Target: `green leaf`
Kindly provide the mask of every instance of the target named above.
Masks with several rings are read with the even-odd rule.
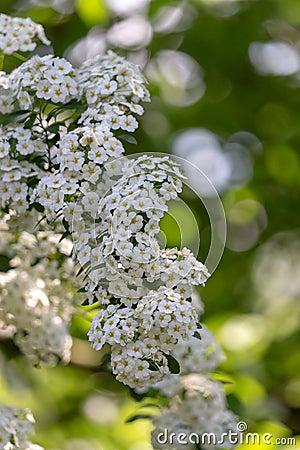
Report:
[[[108,20],[109,15],[108,13],[108,9],[104,0],[77,0],[76,5],[77,13],[80,18],[87,27],[89,28],[95,25],[98,25]]]
[[[64,228],[67,230],[65,231],[69,231],[69,223],[64,217],[62,221]]]
[[[106,353],[102,356],[101,361],[101,365],[105,365],[110,363],[111,361],[111,352],[107,352],[109,353]]]
[[[37,113],[31,113],[25,121],[24,124],[24,128],[28,129],[32,128],[33,125],[36,119],[37,115]]]
[[[51,110],[47,116],[47,120],[48,122],[53,118],[54,118],[64,110],[62,107],[56,107]]]
[[[84,287],[81,288],[76,291],[79,293],[85,293],[86,291]]]
[[[16,110],[18,111],[14,111],[8,114],[3,115],[3,117],[0,117],[0,123],[2,124],[6,124],[10,122],[13,122],[13,119],[18,117],[19,116],[24,116],[25,114],[29,114],[29,111],[25,110]]]
[[[33,202],[31,205],[31,209],[33,208],[37,210],[39,212],[44,212],[44,206],[40,204],[37,202]]]
[[[2,50],[0,53],[0,69],[1,71],[3,67],[4,59],[5,56]]]
[[[153,361],[151,360],[146,360],[149,364],[149,370],[154,371],[158,371],[159,369],[158,365]]]
[[[125,423],[130,423],[134,422],[138,420],[144,419],[148,419],[147,420],[152,418],[153,416],[154,415],[144,414],[136,414],[125,420]]]
[[[8,272],[11,268],[10,264],[9,263],[10,259],[7,255],[1,254],[0,255],[0,272]]]
[[[172,355],[168,354],[164,354],[167,360],[169,369],[172,374],[179,374],[180,372],[180,367],[179,363]]]
[[[128,134],[122,134],[118,136],[119,139],[125,141],[129,142],[128,143],[136,145],[137,143],[137,141],[132,135]]]
[[[89,306],[90,305],[89,300],[90,299],[86,299],[80,304],[83,306]]]
[[[214,380],[217,380],[224,384],[234,384],[234,380],[231,376],[226,373],[219,371],[215,371],[217,372],[211,373],[209,377]]]
[[[192,336],[200,340],[202,339],[198,331],[195,331],[194,335]]]
[[[58,134],[60,125],[64,125],[66,124],[62,121],[57,121],[59,122],[56,122],[47,127],[47,131],[51,133]]]
[[[145,408],[154,407],[160,409],[160,405],[155,403],[146,403],[144,404],[143,404],[139,407],[141,408]]]
[[[59,242],[62,242],[62,240],[69,237],[70,235],[71,237],[71,233],[69,231],[65,231],[61,236],[59,240]]]
[[[87,262],[82,266],[81,266],[76,275],[77,276],[78,276],[89,266],[90,262],[89,261]]]
[[[146,393],[137,393],[134,389],[130,389],[130,391],[129,389],[130,395],[135,401],[140,402],[147,396]]]

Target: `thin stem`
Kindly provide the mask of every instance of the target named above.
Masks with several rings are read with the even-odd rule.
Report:
[[[42,111],[43,107],[40,107],[40,110],[37,116],[37,118],[39,122],[39,124],[43,131],[45,142],[46,140],[47,148],[48,166],[48,171],[51,171],[52,167],[50,149],[49,144],[48,133],[47,128],[46,130],[43,124]]]
[[[2,70],[4,62],[4,58],[5,56],[3,52],[0,52],[0,70]]]
[[[16,52],[15,51],[12,55],[23,62],[27,61],[27,58],[23,56]]]

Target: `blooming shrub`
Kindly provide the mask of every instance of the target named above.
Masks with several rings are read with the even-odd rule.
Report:
[[[77,305],[74,299],[74,286],[85,296],[84,304],[98,308],[91,321],[88,337],[92,347],[100,351],[105,343],[110,345],[111,368],[117,379],[146,397],[150,388],[171,399],[169,407],[160,418],[153,419],[157,430],[168,416],[172,421],[172,430],[184,425],[202,434],[207,427],[220,433],[232,426],[235,417],[226,410],[225,399],[220,384],[209,380],[207,376],[223,358],[210,333],[198,323],[198,314],[192,300],[194,286],[204,285],[210,275],[206,267],[196,259],[189,249],[166,249],[159,242],[160,220],[168,209],[168,200],[176,198],[181,191],[184,178],[177,164],[169,157],[138,155],[134,158],[125,157],[123,142],[132,139],[128,133],[134,132],[138,126],[137,116],[143,114],[142,102],[150,100],[144,77],[138,67],[110,51],[75,68],[66,60],[52,55],[28,57],[10,73],[0,72],[0,110],[2,122],[0,139],[1,207],[6,216],[3,221],[7,234],[3,252],[9,254],[11,268],[0,279],[0,319],[3,327],[12,327],[12,335],[21,351],[37,364],[40,360],[54,365],[59,359],[67,362],[70,357],[71,338],[69,332],[71,317]],[[0,27],[2,57],[35,49],[36,37],[45,44],[49,43],[41,27],[26,19],[11,19],[1,14]],[[78,265],[86,280],[76,279],[74,263]],[[45,230],[29,226],[39,221],[44,224]],[[23,444],[10,447],[7,435],[5,448],[25,448]],[[73,261],[65,247],[72,247]],[[198,371],[202,375],[188,375]],[[74,243],[66,240],[71,235]]]

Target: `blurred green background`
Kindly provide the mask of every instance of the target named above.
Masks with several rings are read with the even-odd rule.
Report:
[[[56,54],[70,59],[75,65],[109,48],[125,55],[142,66],[150,83],[152,103],[146,105],[137,136],[138,145],[127,144],[127,153],[153,151],[174,153],[196,164],[213,182],[222,199],[228,226],[228,237],[222,260],[205,288],[200,293],[205,305],[204,321],[216,334],[227,355],[227,360],[220,369],[232,378],[228,393],[229,404],[248,424],[250,431],[268,432],[278,436],[300,435],[300,245],[299,237],[300,133],[300,0],[219,1],[215,0],[174,1],[154,0],[74,0],[22,1],[0,0],[1,12],[31,18],[43,24]],[[24,367],[22,359],[6,343],[2,342],[0,387],[1,401],[31,408],[37,420],[37,442],[49,450],[146,450],[151,448],[149,442],[150,424],[145,421],[125,425],[124,420],[139,407],[129,399],[127,389],[116,383],[109,374],[99,370],[100,356],[93,352],[85,341],[86,324],[77,319],[73,323],[74,344],[73,359],[71,366],[40,370]],[[194,178],[190,183],[198,196],[186,190],[184,198],[198,222],[201,240],[199,259],[205,260],[210,238],[209,220],[199,197],[208,197]],[[162,224],[169,245],[180,245],[180,236],[172,218],[166,217]],[[170,213],[182,223],[186,220],[185,237],[192,242],[194,229],[185,210],[176,205]],[[274,447],[300,449],[299,439],[296,445]]]

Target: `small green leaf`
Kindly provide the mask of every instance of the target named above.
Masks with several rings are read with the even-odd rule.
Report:
[[[124,141],[127,141],[128,143],[136,145],[137,144],[137,140],[132,136],[129,134],[122,134],[118,136],[118,138]]]
[[[147,360],[149,364],[149,370],[154,371],[158,371],[159,369],[158,365],[153,361],[151,360]]]
[[[53,108],[49,113],[47,116],[47,120],[48,122],[53,118],[55,118],[62,110],[63,112],[63,108],[59,107],[55,108]]]
[[[168,365],[169,369],[172,374],[176,374],[180,373],[180,367],[179,363],[173,356],[169,354],[165,354],[166,359],[167,357]]]
[[[64,125],[64,122],[60,121],[56,122],[47,127],[47,131],[51,133],[57,134],[59,131],[59,129],[60,125]]]
[[[160,405],[159,404],[151,403],[146,403],[144,404],[139,407],[144,408],[154,407],[160,409]]]
[[[154,415],[144,414],[136,414],[136,415],[129,417],[131,418],[126,419],[125,423],[130,423],[134,422],[138,420],[144,419],[148,419],[147,420],[152,418],[153,416]]]
[[[217,380],[224,384],[234,384],[234,379],[229,375],[220,371],[216,371],[218,372],[211,373],[209,377],[214,380]]]
[[[32,128],[33,125],[36,119],[37,114],[35,113],[31,113],[25,121],[24,123],[24,127],[25,129],[29,129]]]
[[[137,393],[134,389],[130,389],[130,394],[131,396],[135,401],[140,402],[147,396],[145,393]]]
[[[11,268],[10,264],[9,263],[10,259],[7,255],[1,254],[0,257],[0,272],[8,272]]]
[[[85,270],[86,270],[90,263],[89,261],[87,262],[82,266],[81,266],[76,275],[77,276],[78,276]]]
[[[62,221],[64,228],[67,230],[65,231],[69,231],[69,223],[64,217]]]
[[[83,287],[77,290],[78,293],[82,293],[86,292],[86,289]]]
[[[195,331],[194,335],[192,336],[200,340],[202,339],[198,331]]]
[[[111,353],[109,352],[107,353],[106,353],[102,356],[101,361],[101,365],[107,364],[111,362]]]
[[[10,122],[13,121],[14,118],[18,118],[18,116],[24,116],[24,115],[29,113],[28,111],[24,110],[16,110],[18,111],[14,111],[8,114],[6,114],[2,117],[0,117],[0,123],[5,124]]]
[[[34,202],[31,204],[31,208],[33,208],[37,210],[39,212],[44,212],[44,206],[36,202]]]
[[[0,53],[0,69],[1,71],[3,67],[4,59],[5,56],[2,50]]]
[[[69,231],[65,231],[61,236],[59,240],[59,243],[63,241],[62,240],[69,237],[70,235],[71,237],[71,233]]]

